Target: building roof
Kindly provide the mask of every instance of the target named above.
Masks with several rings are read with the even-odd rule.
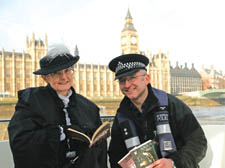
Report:
[[[6,57],[12,57],[13,56],[13,52],[4,51],[5,58]],[[15,57],[19,57],[22,58],[23,53],[18,52],[14,52]],[[31,58],[31,55],[26,53],[24,53],[25,58],[29,58],[27,59]],[[0,56],[2,56],[2,51],[0,51]]]
[[[122,31],[122,32],[125,31],[129,30],[130,31],[131,30],[136,31],[136,29],[135,29],[133,24],[132,21],[132,17],[130,13],[129,8],[125,19],[126,21],[125,25]]]
[[[194,64],[192,64],[192,68],[190,70],[187,66],[187,63],[185,63],[184,69],[183,67],[178,65],[178,62],[177,62],[175,67],[173,69],[172,65],[170,70],[171,72],[171,77],[188,77],[197,78],[201,78],[201,76],[199,72],[194,68]]]

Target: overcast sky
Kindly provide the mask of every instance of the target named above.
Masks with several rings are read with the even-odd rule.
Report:
[[[124,26],[128,7],[133,18],[133,22],[139,36],[140,49],[143,51],[150,50],[157,51],[161,48],[163,52],[169,49],[171,63],[174,67],[177,60],[182,66],[186,61],[190,69],[192,62],[199,71],[203,63],[207,69],[212,65],[219,71],[222,70],[225,74],[225,20],[225,0],[1,0],[0,9],[0,47],[5,49],[5,51],[12,51],[14,48],[16,52],[21,52],[26,49],[26,35],[31,38],[33,31],[35,34],[35,38],[44,40],[45,32],[48,37],[49,45],[54,43],[63,42],[68,46],[72,54],[76,44],[79,50],[81,63],[107,64],[113,58],[120,55],[120,34]]]

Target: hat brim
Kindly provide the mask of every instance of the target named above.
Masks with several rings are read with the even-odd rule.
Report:
[[[38,75],[46,75],[62,70],[72,66],[73,65],[79,60],[79,56],[77,56],[73,58],[74,59],[70,61],[65,64],[52,68],[40,69],[34,72],[33,73],[33,74]]]
[[[115,79],[115,80],[119,79],[123,77],[132,75],[138,72],[140,69],[134,69],[134,70],[126,72],[116,76]]]

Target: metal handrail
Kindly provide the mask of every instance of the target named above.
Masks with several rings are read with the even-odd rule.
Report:
[[[114,119],[115,115],[101,115],[99,116],[103,119],[106,118],[110,118]]]
[[[0,119],[0,122],[8,122],[12,119]]]
[[[99,116],[101,117],[101,119],[105,120],[103,119],[108,120],[113,120],[115,116],[113,115],[103,115]],[[0,122],[8,122],[12,119],[8,118],[6,119],[0,119]]]

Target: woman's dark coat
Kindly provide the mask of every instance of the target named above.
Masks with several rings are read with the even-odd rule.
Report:
[[[79,143],[71,143],[68,145],[67,140],[60,141],[60,134],[58,126],[66,126],[65,113],[63,110],[64,106],[62,101],[54,90],[49,85],[46,87],[29,88],[18,92],[18,102],[16,106],[16,110],[9,124],[8,128],[10,145],[15,163],[15,168],[54,168],[79,167],[92,168],[96,167],[105,168],[107,163],[107,144],[105,140],[101,141],[101,143],[89,149],[87,144]],[[70,101],[67,109],[71,122],[71,127],[75,127],[87,135],[92,136],[93,133],[101,123],[99,112],[99,108],[93,103],[79,94],[76,94],[72,87],[73,94],[70,97]],[[72,151],[76,151],[79,156],[75,166],[70,164],[70,160],[65,157],[68,150]]]

